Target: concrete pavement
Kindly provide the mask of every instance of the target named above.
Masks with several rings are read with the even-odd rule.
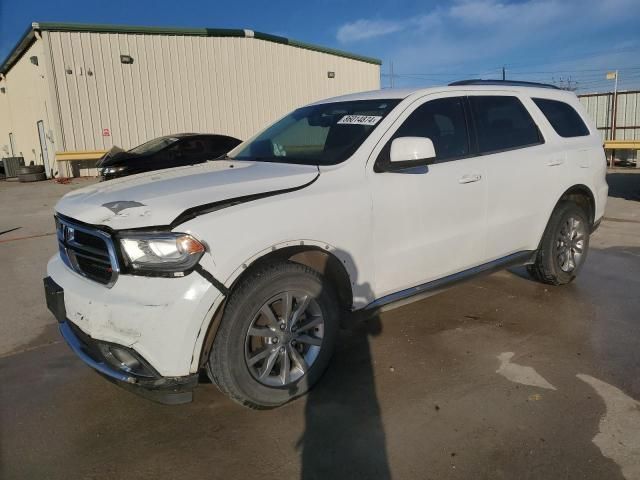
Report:
[[[322,479],[357,478],[432,479],[455,478],[527,479],[574,478],[605,479],[640,478],[640,350],[640,203],[632,197],[640,191],[640,175],[628,174],[612,194],[604,223],[594,236],[585,268],[574,284],[554,288],[531,281],[523,269],[502,272],[455,287],[439,295],[372,317],[342,332],[338,352],[323,380],[308,396],[276,410],[254,412],[235,405],[209,384],[198,386],[194,403],[176,407],[157,405],[111,385],[82,364],[57,337],[54,320],[45,310],[40,281],[46,259],[56,249],[53,236],[0,243],[1,260],[0,385],[0,478],[241,478]],[[21,215],[12,217],[5,202],[14,195],[0,182],[0,231],[19,222],[31,235],[51,229],[49,206],[66,186],[42,186],[45,208],[27,194]],[[19,236],[13,232],[0,236],[0,241]]]

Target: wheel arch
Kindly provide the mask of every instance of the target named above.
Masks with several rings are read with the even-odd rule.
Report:
[[[253,259],[233,281],[229,287],[230,295],[240,282],[258,268],[270,262],[285,261],[291,261],[305,265],[311,268],[327,278],[335,287],[341,306],[351,308],[353,301],[353,294],[351,278],[344,263],[331,251],[331,247],[327,246],[323,247],[311,244],[304,245],[291,245],[267,252]]]
[[[281,248],[275,248],[257,255],[242,265],[241,270],[233,279],[228,288],[228,296],[219,305],[209,322],[203,342],[198,365],[202,367],[208,357],[214,341],[228,298],[240,283],[257,269],[271,262],[291,261],[305,265],[326,277],[336,290],[340,306],[347,311],[352,308],[354,298],[351,278],[345,261],[341,261],[327,244],[322,246],[308,243],[306,244],[288,245]]]
[[[553,205],[551,209],[547,212],[546,221],[541,231],[539,231],[537,237],[538,241],[535,248],[538,249],[541,241],[550,221],[554,211],[557,209],[559,204],[564,201],[571,201],[582,207],[587,214],[590,226],[590,228],[593,228],[595,212],[596,210],[595,197],[591,189],[587,186],[583,184],[575,184],[564,191]]]
[[[561,201],[571,201],[582,207],[585,211],[587,213],[590,225],[593,225],[595,218],[596,205],[595,201],[595,197],[591,189],[587,186],[583,184],[576,184],[565,191],[560,197],[554,206],[552,213]]]

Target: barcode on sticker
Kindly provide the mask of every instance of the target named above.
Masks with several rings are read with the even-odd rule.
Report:
[[[381,116],[361,115],[346,115],[340,119],[337,124],[364,125],[374,125],[382,118]]]

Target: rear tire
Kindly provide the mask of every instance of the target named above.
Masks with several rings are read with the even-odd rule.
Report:
[[[22,166],[18,168],[17,174],[20,175],[32,174],[43,173],[45,172],[44,165],[31,165],[29,166]]]
[[[590,223],[587,215],[582,208],[573,202],[563,201],[556,208],[551,216],[536,254],[535,262],[527,267],[529,274],[538,281],[552,285],[561,285],[569,283],[574,280],[585,261],[589,246]]]
[[[207,371],[212,381],[224,393],[240,404],[251,408],[260,409],[277,407],[305,393],[316,383],[327,368],[335,346],[339,324],[339,306],[334,289],[319,273],[306,266],[291,262],[278,262],[261,267],[238,285],[229,298],[207,364]]]
[[[25,173],[23,174],[18,174],[18,178],[19,182],[23,182],[24,183],[29,182],[33,182],[46,180],[46,174],[44,173]]]

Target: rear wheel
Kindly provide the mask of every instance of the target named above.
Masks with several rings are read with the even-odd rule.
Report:
[[[212,380],[222,391],[241,404],[253,408],[268,408],[278,406],[308,391],[324,372],[332,355],[339,324],[339,311],[337,298],[333,289],[320,274],[306,266],[291,262],[284,262],[265,266],[243,281],[232,294],[225,309],[208,362],[208,371]]]
[[[535,263],[527,267],[530,274],[539,281],[553,285],[567,284],[574,279],[584,263],[589,247],[589,239],[590,225],[587,215],[582,208],[572,202],[562,202],[557,206],[550,219],[536,255]]]

